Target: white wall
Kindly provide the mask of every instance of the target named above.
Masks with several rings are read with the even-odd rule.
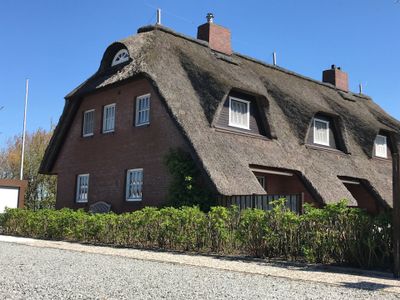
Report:
[[[18,204],[19,188],[4,187],[0,187],[0,213],[4,212],[5,207],[12,208],[17,208]]]

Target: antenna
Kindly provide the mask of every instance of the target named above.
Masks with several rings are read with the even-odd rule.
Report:
[[[159,8],[157,8],[157,18],[156,25],[161,25],[161,9]]]
[[[276,56],[276,52],[274,51],[272,55],[273,61],[273,65],[276,66],[277,65]]]
[[[24,159],[25,146],[26,128],[26,123],[27,109],[28,99],[29,83],[29,79],[26,79],[26,88],[25,99],[24,114],[23,125],[22,144],[21,157],[20,176],[20,180],[24,179],[23,178]]]

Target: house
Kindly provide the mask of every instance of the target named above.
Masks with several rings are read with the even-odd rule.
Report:
[[[85,208],[99,201],[110,203],[115,212],[129,211],[151,205],[162,205],[165,201],[171,176],[164,163],[164,158],[170,149],[180,148],[190,153],[200,168],[205,184],[226,203],[230,201],[259,201],[253,195],[301,195],[301,200],[319,206],[346,198],[350,204],[375,213],[392,205],[392,171],[391,156],[395,138],[400,132],[400,123],[385,112],[368,96],[348,91],[348,74],[335,66],[323,71],[323,78],[321,82],[232,51],[230,31],[214,23],[210,14],[206,23],[198,27],[197,38],[186,36],[160,25],[140,27],[137,34],[112,44],[106,49],[97,72],[66,96],[65,107],[41,165],[41,173],[58,175],[57,207]]]

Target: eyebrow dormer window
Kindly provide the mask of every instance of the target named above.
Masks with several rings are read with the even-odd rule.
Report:
[[[115,55],[113,60],[111,66],[114,66],[128,61],[129,59],[129,54],[127,50],[126,49],[122,49],[118,51],[116,55]]]
[[[314,134],[314,138],[313,143],[322,145],[326,146],[330,146],[329,139],[329,121],[324,120],[316,118],[314,118],[313,127]]]
[[[229,100],[229,126],[236,127],[244,129],[250,129],[250,102],[246,100],[238,99],[239,98],[230,97]]]
[[[383,135],[377,135],[375,139],[374,145],[375,147],[375,156],[377,157],[386,158],[388,157],[387,152],[387,137]]]

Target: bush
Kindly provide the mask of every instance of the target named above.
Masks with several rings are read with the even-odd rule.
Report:
[[[37,238],[61,240],[131,247],[156,248],[183,251],[194,251],[202,253],[237,254],[302,261],[314,263],[330,263],[343,264],[367,268],[389,268],[392,258],[390,214],[371,216],[358,209],[348,208],[344,201],[318,209],[305,205],[305,214],[297,215],[285,208],[284,201],[276,201],[274,208],[270,211],[248,209],[240,212],[236,207],[212,207],[208,213],[201,211],[199,207],[183,207],[179,208],[167,207],[159,209],[150,206],[138,211],[118,215],[113,213],[103,214],[90,214],[80,210],[63,209],[59,210],[44,209],[37,211],[22,209],[9,209],[0,216],[0,232],[5,234]]]

